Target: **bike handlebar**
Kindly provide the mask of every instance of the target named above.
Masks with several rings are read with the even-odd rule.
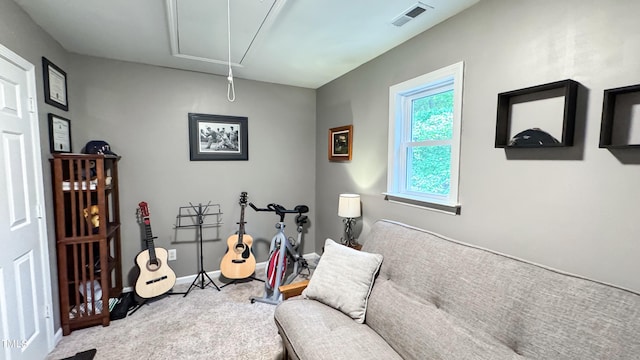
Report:
[[[290,213],[296,213],[300,215],[309,211],[308,206],[304,205],[298,205],[293,209],[288,210],[281,205],[274,203],[268,204],[266,208],[257,208],[254,204],[250,202],[249,205],[251,207],[256,211],[265,211],[274,212],[279,215],[282,221],[284,220],[285,214]]]

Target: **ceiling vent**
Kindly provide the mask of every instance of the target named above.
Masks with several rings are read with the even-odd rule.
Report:
[[[419,2],[414,5],[392,20],[392,24],[399,27],[405,24],[411,20],[415,18],[424,12],[431,7],[420,2]]]

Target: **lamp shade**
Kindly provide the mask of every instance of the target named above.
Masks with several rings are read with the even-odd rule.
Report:
[[[356,218],[361,216],[360,195],[356,194],[340,194],[338,208],[338,216],[346,218]]]

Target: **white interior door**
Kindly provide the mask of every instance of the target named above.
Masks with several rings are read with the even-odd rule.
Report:
[[[46,357],[52,341],[52,321],[49,314],[51,299],[47,238],[43,207],[44,201],[37,111],[36,113],[35,71],[33,66],[0,44],[0,326],[0,359],[42,359]]]

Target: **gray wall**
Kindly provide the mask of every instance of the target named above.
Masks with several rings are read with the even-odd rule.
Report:
[[[316,248],[319,253],[324,237],[341,237],[342,224],[336,214],[338,194],[342,192],[362,193],[363,218],[359,220],[361,234],[365,236],[375,219],[386,218],[401,221],[465,241],[563,270],[640,291],[640,263],[636,260],[640,251],[638,209],[640,198],[638,154],[635,150],[616,153],[598,148],[603,90],[640,83],[640,33],[637,29],[637,15],[640,11],[640,2],[627,0],[607,1],[523,1],[484,0],[473,7],[319,89],[317,96],[317,198]],[[381,194],[386,190],[386,171],[389,86],[459,61],[465,61],[460,188],[461,216],[455,216],[386,202]],[[494,147],[497,93],[560,80],[569,78],[582,83],[574,148],[509,152]],[[354,154],[351,163],[329,163],[326,156],[328,128],[348,124],[354,124]]]
[[[199,256],[195,230],[190,229],[174,230],[179,207],[210,202],[220,204],[223,226],[204,230],[204,263],[206,271],[218,270],[227,245],[226,239],[236,231],[240,215],[239,196],[242,191],[248,192],[248,200],[259,206],[274,202],[290,208],[299,204],[309,205],[311,223],[305,237],[303,253],[314,252],[315,178],[315,90],[236,79],[236,100],[232,104],[226,100],[226,77],[70,54],[70,72],[73,76],[70,92],[74,100],[73,129],[76,133],[74,147],[80,150],[89,139],[100,139],[109,142],[113,151],[122,157],[119,167],[123,257],[125,273],[133,271],[125,280],[125,285],[132,284],[130,277],[135,278],[134,258],[144,245],[136,214],[140,200],[149,203],[150,218],[156,246],[177,249],[177,260],[168,263],[179,277],[198,273]],[[188,116],[190,112],[248,117],[249,139],[249,161],[189,161]],[[266,261],[277,218],[273,213],[257,213],[248,207],[245,213],[246,233],[253,236],[256,261]],[[295,225],[292,217],[287,219],[289,235],[295,234]],[[207,217],[204,222],[214,221],[215,217]]]
[[[54,329],[58,329],[60,324],[58,292],[53,204],[49,159],[50,157],[47,113],[54,113],[67,119],[73,114],[72,110],[66,112],[55,107],[49,105],[44,102],[44,89],[41,57],[45,57],[64,70],[68,71],[68,53],[48,34],[35,24],[27,14],[11,0],[0,0],[0,43],[34,65],[36,72],[37,104],[39,116],[39,126],[41,147],[43,163],[43,182],[45,193],[47,223],[49,244],[49,254],[51,271],[52,298],[54,309]],[[70,96],[69,103],[71,108],[73,108],[74,99]]]
[[[315,179],[315,91],[311,90],[236,79],[238,99],[232,104],[226,101],[226,79],[221,77],[87,57],[68,53],[11,0],[0,0],[0,43],[35,65],[46,206],[47,214],[54,322],[54,329],[60,328],[53,204],[47,114],[51,112],[71,120],[73,149],[77,153],[89,139],[106,139],[123,158],[120,164],[121,186],[121,206],[124,270],[127,275],[134,267],[134,257],[142,248],[140,228],[136,221],[137,202],[147,201],[150,205],[152,225],[158,246],[178,249],[178,260],[169,264],[179,276],[192,275],[198,272],[198,257],[194,231],[189,230],[173,231],[177,207],[211,200],[220,205],[223,212],[223,225],[217,230],[205,230],[204,259],[205,271],[217,270],[226,249],[226,238],[236,230],[240,212],[238,200],[241,191],[249,192],[249,200],[259,205],[275,202],[291,207],[301,203],[309,205],[311,222],[305,235],[303,253],[314,252]],[[187,112],[248,116],[249,120],[249,162],[189,162]],[[41,56],[46,57],[67,72],[69,89],[69,112],[63,111],[44,103]],[[247,232],[253,236],[257,261],[266,260],[276,217],[267,213],[256,213],[249,209],[246,214]],[[289,235],[296,232],[292,219],[287,219]],[[125,275],[125,285],[131,284]]]

